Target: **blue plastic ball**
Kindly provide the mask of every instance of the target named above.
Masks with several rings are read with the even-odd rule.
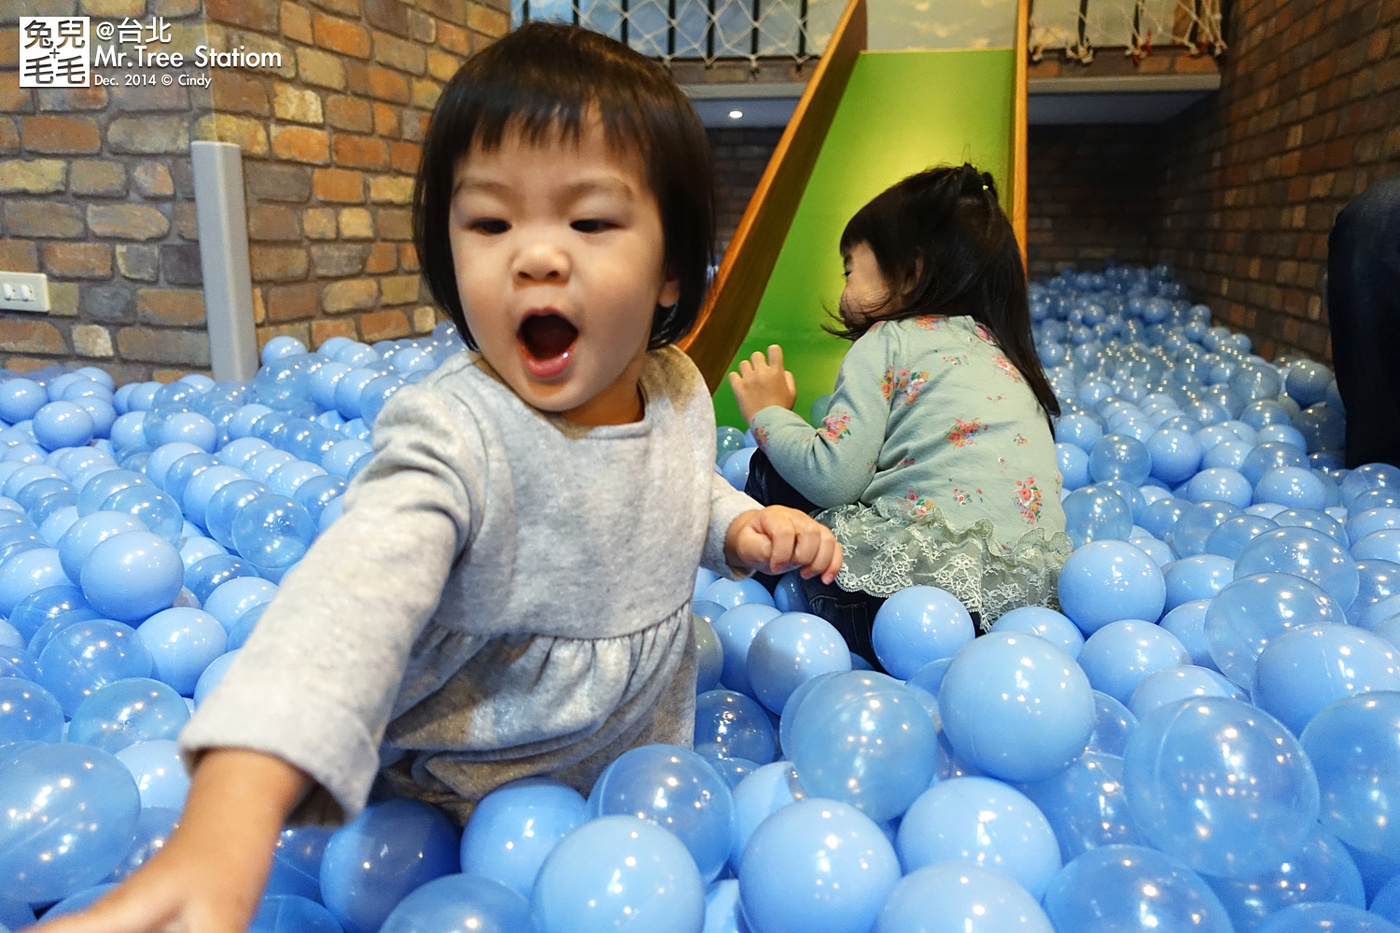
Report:
[[[1157,709],[1183,699],[1201,696],[1211,696],[1247,700],[1247,694],[1215,670],[1191,664],[1184,664],[1159,670],[1148,675],[1135,687],[1127,702],[1128,709],[1140,720]]]
[[[1067,863],[1088,851],[1105,845],[1136,844],[1140,842],[1129,811],[1122,779],[1122,758],[1094,750],[1087,751],[1062,771],[1041,781],[1022,785],[1021,790],[1039,808],[1054,831],[1062,861]]]
[[[178,501],[170,494],[143,484],[137,484],[114,492],[99,505],[101,510],[128,514],[139,520],[149,531],[162,537],[174,545],[179,543],[184,522]]]
[[[1296,735],[1300,734],[1315,715],[1335,700],[1372,691],[1400,691],[1400,660],[1390,644],[1368,632],[1348,625],[1311,625],[1292,628],[1267,646],[1257,660],[1251,693],[1256,704],[1276,717]]]
[[[1400,741],[1400,693],[1374,692],[1338,699],[1315,715],[1302,733],[1301,741],[1316,770],[1322,795],[1321,822],[1324,828],[1355,849],[1394,857],[1400,832],[1392,815],[1400,804]]]
[[[250,502],[237,511],[230,533],[233,548],[262,575],[276,582],[300,560],[316,535],[316,528],[305,508],[286,496],[268,492]]]
[[[1252,503],[1253,493],[1249,480],[1238,471],[1227,468],[1210,468],[1195,474],[1186,484],[1182,493],[1186,499],[1198,503],[1210,501],[1223,501],[1242,509]]]
[[[1366,897],[1361,875],[1342,843],[1328,833],[1315,829],[1300,850],[1269,870],[1254,877],[1240,879],[1206,878],[1229,914],[1237,932],[1255,930],[1271,915],[1296,903],[1328,901],[1365,909]]]
[[[108,882],[120,882],[133,873],[166,845],[181,816],[181,812],[172,808],[151,807],[142,809],[137,821],[134,840],[119,864],[104,880]]]
[[[736,873],[740,870],[744,850],[755,829],[774,812],[807,796],[791,763],[785,760],[761,765],[745,776],[733,790],[734,832],[729,861],[730,868]]]
[[[1344,609],[1352,604],[1359,590],[1359,575],[1353,558],[1340,544],[1328,535],[1306,527],[1286,526],[1263,532],[1244,546],[1235,561],[1235,579],[1267,572],[1281,572],[1299,576],[1321,587]]]
[[[209,613],[189,607],[174,607],[154,614],[138,627],[137,633],[149,651],[154,662],[156,677],[171,686],[183,696],[193,696],[195,686],[207,666],[226,651],[227,633],[221,624]]]
[[[13,554],[0,563],[0,615],[8,615],[26,597],[39,590],[49,587],[68,584],[72,582],[63,572],[57,548],[34,547]]]
[[[651,933],[692,933],[702,927],[705,908],[704,886],[687,849],[676,837],[657,826],[631,816],[608,816],[587,822],[564,837],[543,862],[532,896],[532,907],[539,933],[598,933],[623,930]]]
[[[1299,742],[1274,718],[1240,700],[1202,696],[1163,706],[1141,721],[1129,737],[1124,755],[1124,778],[1131,814],[1144,841],[1210,875],[1245,878],[1266,870],[1301,847],[1317,819],[1319,808],[1318,779]]]
[[[233,547],[232,528],[238,513],[242,508],[267,492],[267,488],[260,482],[250,479],[239,479],[222,486],[212,494],[205,510],[204,525],[211,538],[225,547]]]
[[[1256,660],[1268,644],[1292,628],[1317,624],[1342,624],[1346,619],[1335,601],[1320,587],[1301,577],[1285,573],[1262,573],[1238,578],[1222,590],[1211,602],[1205,616],[1204,631],[1211,658],[1219,671],[1237,685],[1248,688],[1252,686]]]
[[[1080,933],[1158,933],[1189,930],[1201,933],[1235,933],[1224,907],[1204,880],[1186,864],[1171,855],[1139,845],[1108,845],[1086,852],[1064,867],[1051,883],[1044,897],[1044,908],[1056,930]]]
[[[1154,623],[1137,620],[1121,620],[1102,627],[1087,639],[1077,659],[1094,690],[1106,693],[1126,705],[1137,686],[1150,674],[1169,668],[1190,663],[1190,656],[1184,646],[1169,632]]]
[[[1171,562],[1162,568],[1166,590],[1165,608],[1168,612],[1187,602],[1212,598],[1234,579],[1234,559],[1208,553],[1196,555]]]
[[[281,894],[264,896],[249,928],[248,933],[343,933],[340,926],[330,912],[318,903],[305,897]]]
[[[577,791],[553,779],[535,776],[505,784],[485,796],[474,810],[464,829],[460,850],[461,871],[495,880],[526,898],[530,893],[543,862],[559,841],[588,818],[588,803]]]
[[[895,847],[905,872],[950,860],[969,862],[1004,871],[1038,900],[1061,865],[1060,852],[1052,827],[1038,807],[1022,793],[998,781],[983,777],[962,777],[936,783],[915,800],[901,821]]]
[[[775,736],[772,724],[765,710],[756,700],[735,691],[716,689],[697,695],[696,703],[695,748],[703,754],[734,758],[743,758],[764,764],[773,760],[775,752]]]
[[[1058,443],[1056,447],[1058,468],[1062,476],[1062,485],[1065,490],[1075,490],[1091,484],[1088,454],[1082,449],[1074,444]]]
[[[328,843],[321,864],[320,879],[324,902],[347,933],[376,933],[396,905],[411,892],[437,877],[457,872],[459,865],[459,834],[442,812],[414,800],[393,799],[368,805],[354,820],[337,830]]]
[[[862,933],[871,929],[883,904],[900,879],[900,867],[894,849],[878,825],[854,807],[831,800],[805,799],[778,810],[756,828],[745,850],[739,876],[743,913],[756,933],[807,933],[818,929],[832,933]]]
[[[320,871],[325,851],[334,831],[326,827],[306,825],[284,829],[279,836],[273,854],[273,861],[264,895],[293,895],[321,901]]]
[[[1256,928],[1256,933],[1329,933],[1344,930],[1348,933],[1400,933],[1400,927],[1373,913],[1345,904],[1310,901],[1292,905],[1274,913]]]
[[[1131,531],[1132,525],[1131,507],[1121,496],[1101,485],[1093,485],[1074,490],[1061,502],[1066,516],[1066,532],[1078,548],[1089,542],[1108,540],[1125,540]]]
[[[177,691],[168,685],[148,677],[131,677],[111,682],[99,688],[80,703],[74,712],[68,729],[67,740],[91,745],[113,754],[136,742],[160,739],[175,739],[190,717],[190,710]]]
[[[933,661],[952,657],[977,634],[970,615],[961,602],[949,592],[932,586],[910,586],[897,592],[884,601],[875,615],[872,632],[872,643],[876,656],[887,671],[896,678],[906,679],[923,666]]]
[[[587,800],[591,813],[598,816],[631,815],[653,823],[674,834],[686,847],[706,884],[715,879],[729,859],[735,810],[726,780],[696,752],[674,746],[654,744],[630,749],[609,765],[598,778]]]
[[[379,933],[523,933],[534,933],[535,929],[528,900],[518,892],[490,878],[469,874],[452,874],[433,880],[408,895],[387,917]]]
[[[831,624],[817,616],[801,612],[780,613],[766,622],[754,636],[747,654],[746,673],[756,698],[772,711],[780,713],[793,691],[804,682],[823,673],[850,671],[850,652],[843,637]]]
[[[747,669],[748,653],[754,638],[762,627],[781,613],[769,602],[748,602],[731,605],[711,599],[727,609],[712,625],[723,649],[724,659],[721,681],[726,687],[753,696],[753,688],[749,680]],[[710,593],[717,587],[731,582],[720,580],[708,587],[705,592]]]
[[[147,532],[121,532],[104,539],[91,550],[84,562],[80,578],[84,595],[93,609],[112,619],[129,622],[140,621],[171,605],[183,584],[184,567],[178,552],[164,537]]]
[[[51,693],[39,684],[23,678],[0,676],[0,747],[20,742],[58,743],[63,739],[64,714],[61,705]]]
[[[835,675],[814,686],[796,710],[791,730],[791,748],[784,750],[793,763],[800,781],[810,794],[850,803],[878,822],[900,815],[930,783],[937,763],[938,741],[936,728],[925,707],[911,689],[880,675],[853,672]]]
[[[1000,616],[992,627],[992,631],[1011,632],[1023,632],[1037,635],[1064,649],[1073,659],[1077,657],[1084,643],[1084,637],[1076,625],[1061,613],[1044,607],[1027,606],[1014,609]]]
[[[989,776],[1009,781],[1033,781],[1042,779],[1065,767],[1084,750],[1095,724],[1093,692],[1083,671],[1062,649],[1035,635],[993,632],[972,642],[955,656],[944,675],[938,698],[946,738],[956,753]]]
[[[115,753],[115,757],[130,771],[137,785],[143,809],[157,807],[183,810],[190,783],[190,779],[183,764],[177,742],[166,739],[137,741]]]
[[[146,678],[153,672],[153,659],[133,628],[122,623],[104,619],[95,619],[69,625],[53,635],[37,658],[39,683],[51,692],[63,707],[65,715],[72,717],[83,701],[103,686],[127,678]]]
[[[1135,486],[1144,482],[1151,473],[1153,461],[1147,447],[1130,437],[1116,434],[1107,434],[1098,440],[1090,451],[1090,473],[1094,480],[1121,479]]]
[[[1202,452],[1201,445],[1191,434],[1178,430],[1162,430],[1154,434],[1146,441],[1145,446],[1151,457],[1152,466],[1151,475],[1173,485],[1186,481],[1195,473],[1201,462]]]
[[[98,883],[118,865],[133,841],[140,805],[138,791],[127,769],[110,754],[86,745],[65,743],[28,748],[0,762],[0,888],[6,896],[34,903],[54,902]]]
[[[94,438],[95,425],[93,418],[83,406],[71,401],[53,401],[44,405],[34,414],[32,426],[37,443],[51,451],[65,448],[86,446]]]
[[[1246,544],[1265,531],[1277,527],[1278,522],[1257,515],[1241,514],[1222,522],[1211,531],[1204,544],[1204,552],[1234,560]]]
[[[697,658],[697,694],[715,689],[719,684],[723,666],[723,649],[709,621],[695,610],[695,604],[692,604],[692,616]]]
[[[1161,615],[1166,599],[1166,588],[1162,571],[1149,556],[1131,544],[1115,541],[1096,541],[1079,548],[1066,560],[1059,577],[1058,592],[1062,610],[1087,636],[1111,622],[1123,619],[1141,619],[1155,622]]]

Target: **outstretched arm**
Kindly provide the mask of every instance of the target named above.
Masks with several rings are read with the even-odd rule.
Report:
[[[195,768],[185,809],[178,827],[165,847],[129,879],[85,911],[39,926],[46,933],[243,933],[255,916],[282,825],[311,782],[303,772],[273,756],[241,749],[215,749],[206,753]]]

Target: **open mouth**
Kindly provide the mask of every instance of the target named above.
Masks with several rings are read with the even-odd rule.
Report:
[[[559,314],[548,312],[528,315],[519,326],[517,335],[528,367],[538,375],[552,375],[562,370],[569,360],[571,349],[578,335],[577,327]]]

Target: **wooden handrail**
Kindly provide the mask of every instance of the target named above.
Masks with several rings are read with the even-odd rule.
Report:
[[[717,389],[749,330],[852,71],[859,53],[867,46],[867,20],[865,0],[850,0],[765,170],[722,259],[694,328],[678,345],[689,354],[705,378],[711,392]]]

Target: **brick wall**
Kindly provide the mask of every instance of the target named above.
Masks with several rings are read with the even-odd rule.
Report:
[[[209,361],[188,148],[190,139],[228,140],[242,146],[257,339],[288,333],[314,346],[336,334],[372,341],[428,332],[437,320],[421,284],[411,240],[410,196],[427,120],[442,85],[472,51],[510,28],[505,0],[172,0],[25,0],[25,14],[79,14],[105,19],[164,17],[172,26],[171,42],[158,48],[192,57],[195,45],[280,54],[280,67],[182,69],[211,79],[209,87],[121,87],[62,92],[18,88],[16,12],[12,5],[0,26],[0,195],[3,203],[0,269],[47,272],[55,310],[48,318],[0,311],[0,362],[21,370],[54,362],[99,363],[125,381],[206,369]],[[113,77],[136,70],[100,69]]]
[[[1117,126],[1032,126],[1028,140],[1027,236],[1029,273],[1032,279],[1055,275],[1064,267],[1099,268],[1108,257],[1126,263],[1147,264],[1155,209],[1157,205],[1154,148],[1157,132],[1155,127]]]
[[[1153,236],[1153,257],[1173,263],[1196,298],[1209,304],[1218,319],[1253,336],[1258,350],[1268,356],[1287,349],[1330,359],[1325,302],[1326,236],[1339,209],[1377,178],[1400,168],[1400,0],[1238,0],[1230,5],[1226,35],[1231,47],[1224,60],[1221,91],[1162,127],[1159,143],[1160,204]]]
[[[783,132],[783,127],[771,128],[712,128],[707,131],[715,161],[717,194],[716,199],[716,226],[717,256],[721,256],[728,244]]]

